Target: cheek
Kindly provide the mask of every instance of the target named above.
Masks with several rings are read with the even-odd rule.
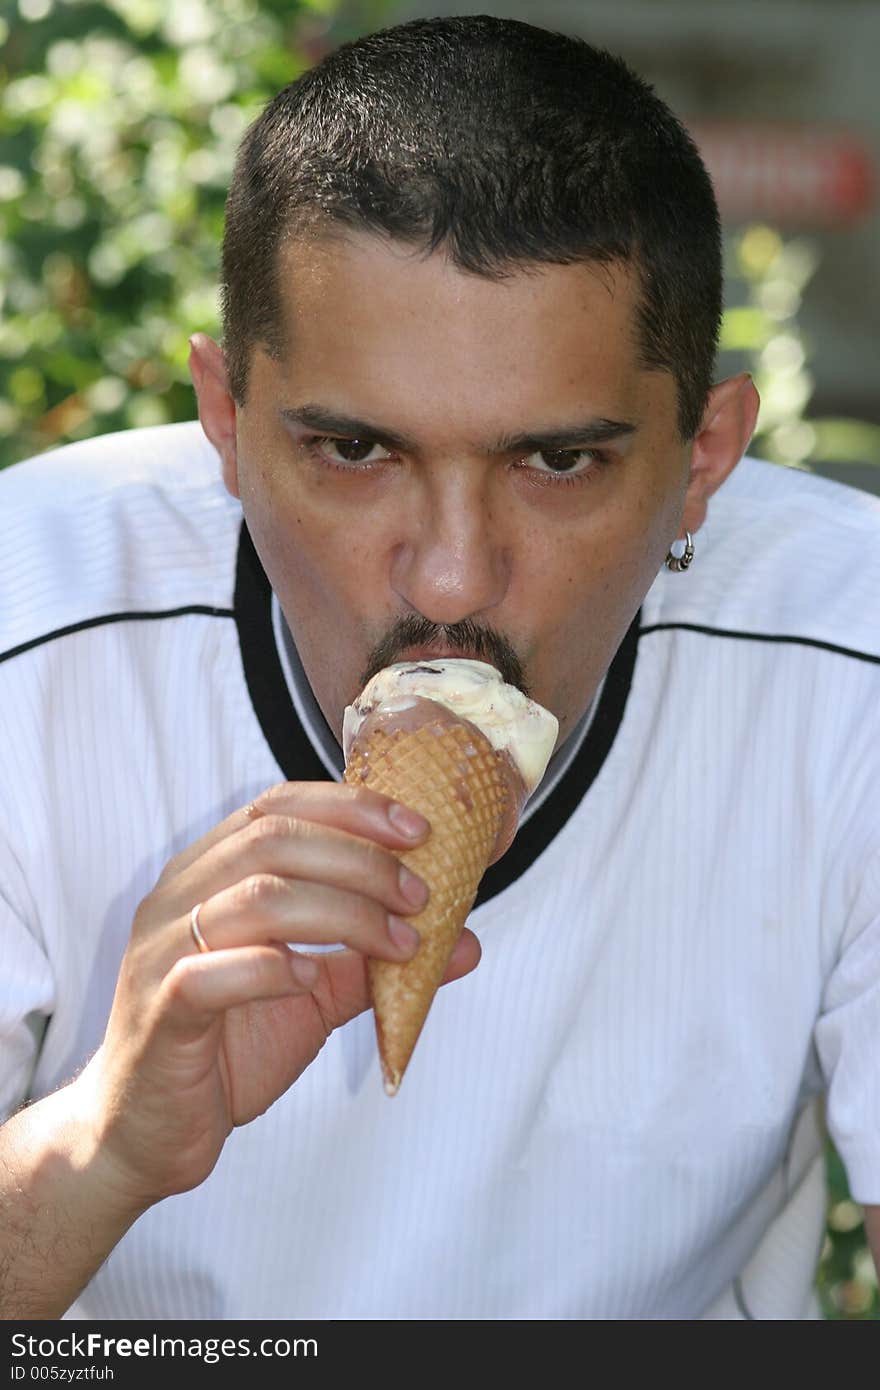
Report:
[[[631,594],[649,587],[666,551],[667,520],[646,501],[621,499],[617,504],[599,509],[579,525],[545,542],[540,558],[533,559],[533,570],[554,602],[576,608],[595,610],[597,603],[613,610],[619,600],[625,605]]]
[[[680,505],[679,497],[659,496],[644,487],[599,510],[552,540],[533,546],[520,594],[531,614],[540,637],[535,656],[542,682],[554,689],[555,709],[580,709],[586,691],[595,688],[659,572],[676,528]]]
[[[252,538],[271,583],[286,613],[299,627],[320,625],[323,631],[344,632],[350,621],[356,623],[375,592],[379,552],[372,529],[368,533],[362,517],[361,522],[322,506],[321,486],[305,494],[291,482],[279,487],[270,470],[256,469],[249,476],[247,486],[242,488],[242,502]]]
[[[639,602],[656,578],[679,525],[684,499],[684,486],[674,486],[667,468],[649,460],[634,486],[621,496],[619,505],[609,520],[606,537],[602,548],[608,565],[617,582],[638,595]]]

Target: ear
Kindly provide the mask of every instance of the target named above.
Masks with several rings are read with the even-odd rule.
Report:
[[[227,490],[235,497],[239,496],[236,441],[236,407],[229,388],[224,356],[221,347],[204,333],[195,333],[190,341],[189,366],[197,398],[199,416],[204,432],[221,457],[223,478]]]
[[[742,457],[755,429],[760,400],[752,379],[746,372],[725,380],[711,388],[700,428],[692,443],[689,481],[685,497],[681,540],[685,530],[695,534],[706,518],[708,500],[722,484]]]

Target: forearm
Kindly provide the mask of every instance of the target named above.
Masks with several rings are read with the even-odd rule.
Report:
[[[82,1078],[18,1113],[0,1129],[0,1319],[55,1319],[67,1310],[142,1210],[121,1194],[97,1142],[83,1100]]]

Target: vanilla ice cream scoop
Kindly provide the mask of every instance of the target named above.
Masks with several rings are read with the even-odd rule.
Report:
[[[347,762],[351,745],[364,719],[379,708],[390,713],[408,709],[420,699],[429,699],[476,726],[496,750],[507,754],[519,771],[528,795],[534,791],[544,774],[556,742],[559,723],[554,715],[510,684],[505,683],[497,669],[484,662],[461,658],[447,658],[390,664],[371,679],[354,703],[345,708],[343,726],[343,750]]]

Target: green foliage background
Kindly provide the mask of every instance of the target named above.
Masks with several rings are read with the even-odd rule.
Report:
[[[320,0],[23,0],[0,13],[2,103],[0,107],[0,269],[0,466],[60,442],[133,426],[193,418],[194,402],[186,365],[189,335],[198,328],[219,337],[217,275],[225,196],[238,140],[267,99],[293,78],[327,45],[381,24],[388,5],[381,0],[345,7]]]
[[[225,196],[239,138],[268,98],[334,44],[393,20],[394,0],[110,0],[7,0],[0,21],[0,467],[64,442],[121,429],[195,418],[195,403],[187,367],[188,337],[199,329],[219,339],[218,268]],[[879,1318],[877,1285],[858,1208],[850,1201],[842,1165],[829,1145],[829,1217],[818,1287],[826,1317],[840,1319]],[[727,338],[741,334],[741,321],[730,314]]]

